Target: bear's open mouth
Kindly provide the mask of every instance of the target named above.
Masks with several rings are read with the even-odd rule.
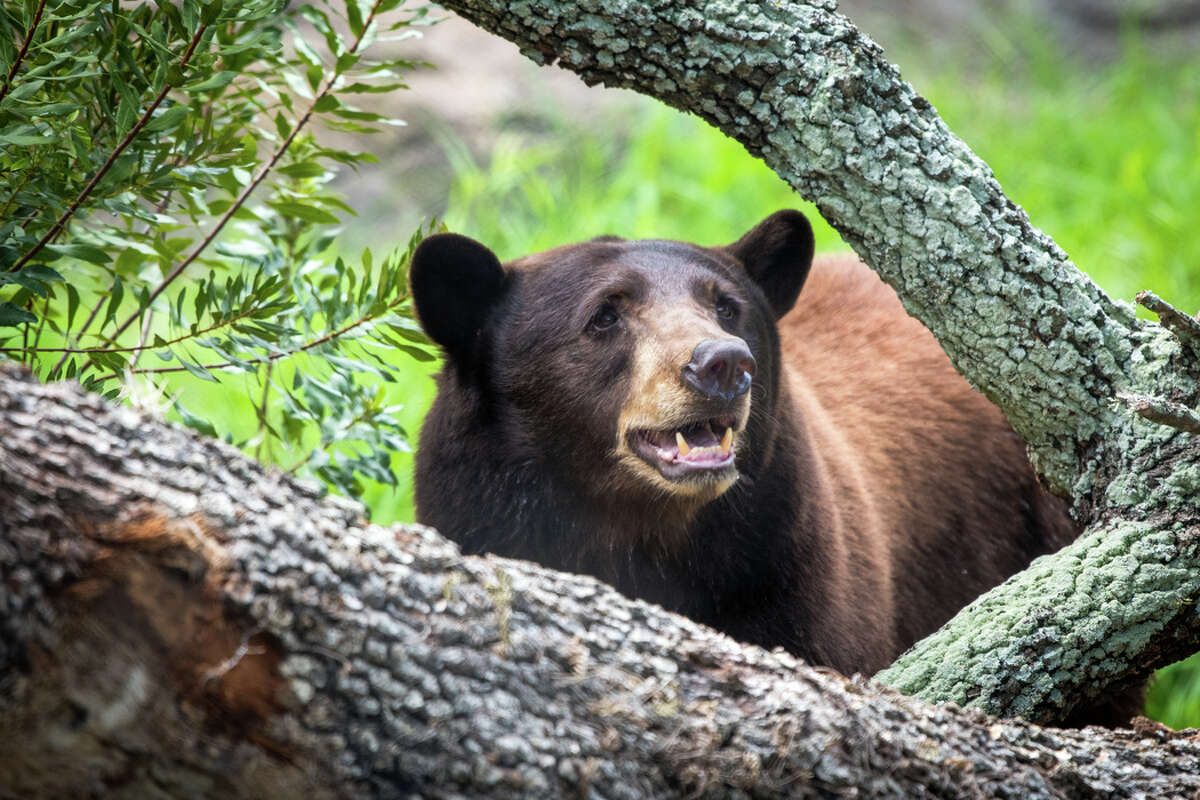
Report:
[[[736,421],[731,417],[717,417],[688,423],[676,428],[660,430],[638,429],[629,432],[628,439],[631,450],[669,479],[679,479],[733,469],[735,457]]]

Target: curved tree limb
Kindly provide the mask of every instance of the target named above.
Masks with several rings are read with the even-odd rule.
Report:
[[[590,578],[559,574],[522,562],[464,556],[429,528],[369,526],[356,505],[319,497],[312,487],[260,469],[232,448],[116,407],[69,384],[43,386],[0,368],[0,666],[0,796],[31,798],[102,794],[117,797],[522,797],[552,794],[604,797],[868,795],[872,796],[1185,797],[1200,791],[1200,739],[1147,725],[1136,731],[1060,731],[913,700],[885,688],[806,667],[783,654],[743,646],[657,607],[625,598]]]
[[[1131,382],[1129,354],[1137,344],[1157,342],[1156,332],[1136,320],[1130,305],[1112,301],[1002,192],[989,167],[946,127],[934,110],[883,57],[881,49],[835,10],[833,2],[687,3],[648,4],[618,0],[552,1],[452,0],[445,5],[485,28],[514,41],[536,62],[556,61],[588,82],[634,89],[704,118],[761,158],[802,196],[816,203],[823,216],[898,293],[909,311],[934,331],[960,371],[999,405],[1032,447],[1046,478],[1068,490],[1086,469],[1087,442],[1110,425],[1112,388]]]
[[[1130,304],[1109,299],[1003,192],[987,166],[947,129],[934,110],[883,57],[881,50],[824,0],[759,3],[649,3],[624,0],[450,0],[443,5],[513,42],[538,63],[558,62],[588,82],[635,89],[708,120],[765,161],[823,215],[900,296],[907,309],[931,329],[961,373],[998,405],[1028,444],[1036,468],[1055,490],[1072,496],[1086,532],[1076,544],[991,592],[879,676],[925,699],[976,705],[992,712],[1056,720],[1084,699],[1145,678],[1151,671],[1200,649],[1200,536],[1200,452],[1187,433],[1150,423],[1113,400],[1119,392],[1194,406],[1200,393],[1197,362],[1166,329],[1137,319]]]

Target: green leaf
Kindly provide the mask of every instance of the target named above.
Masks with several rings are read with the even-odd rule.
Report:
[[[268,204],[284,217],[296,218],[315,223],[336,224],[340,222],[338,218],[329,212],[311,205],[304,204],[296,201],[279,201]]]
[[[360,82],[356,82],[346,86],[338,91],[343,94],[387,93],[399,89],[404,89],[409,88],[407,84],[399,82],[386,83],[382,84],[371,84]]]
[[[327,47],[332,55],[338,56],[347,49],[338,29],[332,26],[324,12],[310,5],[306,5],[301,8],[301,12],[323,36]]]
[[[72,327],[74,318],[80,303],[80,298],[77,290],[73,285],[68,283],[66,288],[68,299],[67,328],[69,331]]]
[[[432,346],[433,342],[428,337],[416,324],[414,320],[413,327],[408,327],[392,323],[388,324],[388,328],[405,339],[414,343]]]
[[[64,281],[63,276],[53,269],[42,264],[29,264],[22,268],[22,273],[42,281]]]
[[[181,104],[177,104],[156,115],[142,130],[149,132],[162,132],[172,130],[180,124],[190,111],[188,106]]]
[[[223,9],[223,0],[213,0],[207,3],[202,7],[201,18],[204,25],[212,25],[220,16]]]
[[[195,84],[190,84],[183,87],[184,91],[191,92],[199,92],[210,91],[223,88],[227,86],[237,77],[238,73],[234,71],[223,70]]]
[[[289,89],[298,96],[304,98],[312,98],[312,90],[293,70],[285,70],[282,76]],[[290,96],[286,93],[281,95],[281,102],[290,109]]]
[[[74,258],[105,267],[110,261],[109,253],[94,245],[82,242],[74,242],[69,244],[55,245],[46,245],[43,249],[60,256]]]
[[[43,282],[38,280],[27,274],[23,270],[16,273],[0,273],[0,286],[8,284],[16,284],[21,286],[33,294],[41,298],[45,298],[47,294],[47,287]]]
[[[371,135],[379,133],[380,129],[354,122],[345,120],[333,120],[326,117],[324,120],[327,127],[334,130],[350,133]]]
[[[33,314],[7,301],[4,301],[0,303],[0,326],[13,326],[25,323],[33,323],[37,321],[37,317]]]
[[[138,115],[139,105],[135,96],[127,92],[122,92],[118,103],[117,114],[117,126],[118,130],[123,132],[132,129]]]
[[[119,277],[114,277],[114,283],[109,293],[107,310],[105,319],[102,328],[113,321],[119,309],[124,293],[124,287]]]
[[[214,438],[218,437],[217,432],[212,424],[208,421],[194,414],[177,401],[173,404],[175,410],[179,415],[182,421],[187,427],[191,428],[204,435]]]
[[[400,126],[405,124],[403,120],[372,112],[367,112],[347,107],[338,108],[334,113],[338,116],[347,119],[370,122],[378,122],[391,125]]]
[[[340,108],[341,104],[340,100],[332,94],[326,94],[318,99],[313,108],[314,112],[319,113],[326,113]]]
[[[187,287],[184,287],[178,294],[172,307],[171,321],[173,325],[180,326],[184,326],[184,321],[182,315],[182,309],[187,291]]]
[[[135,272],[138,266],[148,260],[147,254],[133,247],[129,247],[119,254],[113,266],[114,271],[118,274],[122,274],[127,275]]]
[[[397,349],[405,353],[417,361],[424,363],[432,362],[437,360],[437,356],[427,351],[420,348],[393,340],[392,345]]]
[[[322,67],[322,61],[320,56],[298,31],[292,42],[297,54],[300,58],[311,66]]]
[[[32,146],[57,142],[56,137],[39,133],[33,125],[17,125],[0,130],[0,145],[6,144],[16,146]]]
[[[186,359],[180,358],[180,364],[191,374],[196,377],[209,382],[219,383],[219,381],[214,375],[205,368]]]
[[[320,83],[324,73],[324,69],[322,65],[318,64],[313,64],[307,68],[305,76],[310,88],[315,91]]]
[[[342,108],[342,102],[335,96],[330,94],[319,98],[317,102],[313,104],[312,110],[320,114],[324,114],[336,109]]]
[[[122,354],[109,351],[97,351],[90,354],[93,362],[107,370],[117,373],[123,373],[128,365],[127,359]]]
[[[351,33],[357,38],[361,37],[364,29],[364,24],[362,12],[358,5],[357,0],[347,0],[346,4],[347,18]]]
[[[307,161],[290,164],[277,169],[280,173],[292,178],[313,178],[322,177],[328,174],[328,170],[318,163],[311,161]]]
[[[184,27],[189,30],[194,30],[200,22],[200,7],[197,0],[184,0],[182,4],[182,19]]]
[[[45,83],[41,80],[32,80],[20,84],[9,92],[5,98],[5,103],[13,103],[32,96],[38,92]]]
[[[370,163],[377,163],[378,159],[374,154],[362,152],[357,152],[341,151],[329,149],[320,151],[322,156],[345,164]]]
[[[30,117],[43,118],[64,115],[81,109],[80,104],[69,102],[60,102],[37,105],[27,106],[21,109],[22,113],[29,115]]]

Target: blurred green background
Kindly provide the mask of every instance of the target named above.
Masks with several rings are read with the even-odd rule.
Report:
[[[1192,48],[1146,39],[1130,28],[1098,48],[1067,46],[1036,17],[1013,14],[947,40],[899,25],[886,30],[887,55],[965,141],[991,165],[1005,191],[1112,296],[1131,301],[1135,292],[1146,287],[1188,312],[1200,309],[1200,237],[1194,232],[1200,204],[1200,59]],[[845,249],[837,235],[771,171],[707,125],[647,99],[624,94],[614,105],[598,104],[584,113],[548,97],[538,100],[538,71],[524,64],[527,102],[489,116],[483,136],[439,115],[436,97],[425,107],[400,111],[421,134],[401,142],[384,163],[392,166],[361,201],[355,197],[357,177],[344,187],[362,216],[343,236],[348,252],[369,245],[380,251],[402,243],[422,219],[440,215],[451,229],[487,242],[502,259],[599,234],[687,239],[705,244],[728,243],[775,209],[798,206],[817,224],[818,250]],[[1200,660],[1161,673],[1151,694],[1147,713],[1173,727],[1200,726]],[[400,487],[372,486],[366,496],[374,521],[413,520],[410,454],[397,454],[393,460]],[[430,366],[410,363],[406,379],[388,388],[393,402],[404,404],[403,419],[413,444],[434,389]],[[255,423],[249,391],[232,403],[228,389],[185,378],[193,410],[222,407],[230,429]],[[470,59],[453,65],[470,80]],[[858,20],[865,31],[876,33],[869,20]]]

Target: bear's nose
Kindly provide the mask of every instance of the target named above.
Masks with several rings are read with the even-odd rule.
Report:
[[[690,362],[682,368],[683,380],[708,398],[731,402],[749,389],[756,366],[756,362],[744,340],[737,338],[703,340],[694,348]]]

